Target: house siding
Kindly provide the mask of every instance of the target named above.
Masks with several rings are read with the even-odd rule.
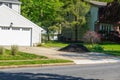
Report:
[[[24,34],[22,34],[20,35],[22,37],[22,35],[24,36],[24,34],[27,35],[26,33],[28,33],[27,31],[26,31],[26,33],[25,33],[25,30],[27,30],[27,29],[31,29],[31,31],[28,31],[32,33],[29,33],[29,35],[31,35],[31,37],[29,38],[29,43],[28,46],[30,45],[30,46],[33,46],[34,44],[41,43],[41,31],[45,29],[43,29],[24,17],[22,15],[18,14],[15,10],[11,9],[5,5],[2,5],[0,7],[1,12],[0,12],[0,18],[1,20],[0,20],[0,25],[1,27],[10,27],[10,26],[14,28],[15,27],[15,28],[23,28],[24,29],[24,31],[23,31]],[[23,45],[22,43],[23,41],[21,41],[21,44],[18,44],[18,45],[21,45],[21,44]],[[10,24],[13,23],[12,26]],[[16,35],[17,35],[17,31],[16,31]],[[18,35],[20,32],[18,31]],[[23,32],[21,31],[21,33]],[[13,40],[13,38],[11,38]],[[9,46],[10,44],[8,44]],[[7,33],[7,31],[6,32]],[[10,32],[8,31],[8,32]],[[6,35],[5,33],[4,33]],[[11,32],[12,33],[12,32]],[[2,34],[2,33],[1,33]],[[8,34],[9,35],[9,34]],[[11,35],[12,36],[12,35]],[[16,37],[16,36],[15,36]],[[26,36],[27,37],[27,36]],[[15,38],[16,39],[16,38]],[[18,39],[18,38],[17,39]],[[22,39],[22,38],[21,38]],[[16,40],[17,41],[17,40]],[[19,41],[19,40],[18,40]],[[26,40],[25,41],[26,41]],[[1,41],[2,42],[2,41]],[[9,41],[10,42],[10,41]],[[17,42],[16,42],[17,43]],[[27,42],[26,42],[27,43]],[[7,44],[6,44],[7,45]]]
[[[21,2],[20,2],[17,0],[0,0],[0,6],[3,4],[14,10],[18,13],[20,14],[21,11],[20,7],[21,9]]]
[[[20,4],[12,4],[12,9],[19,13],[20,15],[21,11],[20,8]]]
[[[41,28],[39,27],[34,27],[32,31],[32,46],[36,46],[36,44],[41,43]]]
[[[94,31],[95,29],[95,24],[98,19],[98,7],[91,5],[90,14],[90,20],[89,24],[90,26],[90,30]]]

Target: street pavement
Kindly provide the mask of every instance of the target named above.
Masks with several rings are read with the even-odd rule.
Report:
[[[77,65],[62,66],[58,66],[44,67],[40,67],[26,68],[22,68],[6,69],[0,69],[0,80],[120,80],[120,63],[111,63],[107,64],[96,64],[82,65],[84,64],[80,65],[81,64]]]

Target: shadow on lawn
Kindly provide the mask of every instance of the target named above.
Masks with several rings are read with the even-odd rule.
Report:
[[[110,50],[105,50],[103,53],[109,54],[115,56],[120,56],[120,51]]]
[[[32,73],[10,73],[0,72],[0,80],[101,80],[99,79],[85,79],[80,77],[76,77],[61,75],[55,74],[41,73],[34,74]]]

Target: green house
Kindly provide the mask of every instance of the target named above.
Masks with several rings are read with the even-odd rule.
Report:
[[[120,6],[119,2],[117,2],[117,0],[114,1],[109,3],[104,2],[94,1],[90,0],[92,1],[85,1],[90,4],[91,8],[90,9],[89,16],[88,25],[90,28],[90,30],[95,31],[101,34],[101,37],[103,40],[116,41],[120,42],[120,10],[119,12],[120,8],[119,6]]]

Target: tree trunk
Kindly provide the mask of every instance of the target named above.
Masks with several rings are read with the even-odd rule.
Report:
[[[90,38],[91,44],[93,49],[94,46],[94,43],[93,38]]]
[[[76,22],[75,27],[75,42],[78,42],[78,25]],[[77,22],[77,16],[75,16],[75,21]]]
[[[47,40],[50,41],[50,39],[49,30],[47,28]]]
[[[76,23],[75,28],[75,42],[79,41],[78,40],[78,28],[77,30],[78,27]]]

